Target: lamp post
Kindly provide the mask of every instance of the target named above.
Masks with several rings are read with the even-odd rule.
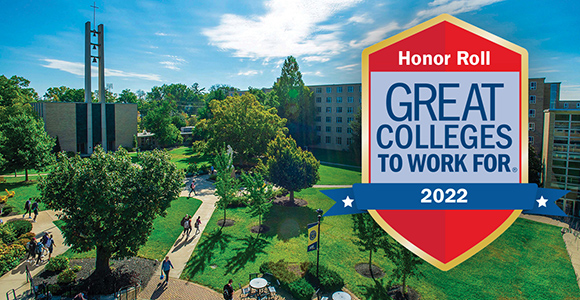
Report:
[[[320,227],[320,223],[323,212],[321,209],[317,209],[316,211],[318,214],[318,234],[317,239],[318,237],[317,244],[317,270],[316,274],[317,276],[317,280],[320,286],[319,273],[319,261],[320,243],[320,232],[321,234]],[[318,293],[317,297],[320,297]]]

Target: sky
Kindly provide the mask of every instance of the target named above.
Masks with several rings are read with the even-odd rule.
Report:
[[[297,58],[306,85],[352,83],[361,83],[361,54],[363,49],[443,13],[447,13],[527,49],[529,53],[529,77],[546,77],[547,82],[561,82],[561,100],[580,100],[580,1],[554,1],[448,0],[419,1],[307,0],[161,1],[135,0],[118,1],[96,0],[96,24],[104,24],[106,83],[112,85],[112,92],[119,93],[125,89],[150,91],[153,86],[180,82],[190,87],[194,82],[207,89],[216,84],[227,84],[245,91],[249,86],[270,88],[279,76],[284,59],[290,55]],[[63,86],[84,88],[84,22],[93,21],[93,1],[40,1],[26,0],[14,1],[0,0],[0,75],[25,77],[41,97],[49,87]],[[97,83],[95,75],[91,86],[96,89]]]

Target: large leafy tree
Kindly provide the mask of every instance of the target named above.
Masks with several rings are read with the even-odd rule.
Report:
[[[53,159],[52,151],[56,142],[47,134],[44,128],[44,122],[40,119],[34,116],[31,112],[23,111],[8,116],[7,121],[0,124],[0,130],[5,138],[0,143],[0,151],[6,162],[6,168],[10,170],[25,169],[25,180],[28,181],[28,169],[35,169],[39,170],[52,163]]]
[[[204,129],[208,137],[207,145],[209,150],[217,152],[229,145],[231,146],[242,163],[248,163],[252,159],[262,156],[266,151],[268,143],[277,135],[284,131],[284,125],[286,120],[279,117],[274,108],[268,109],[264,108],[256,99],[252,94],[245,94],[242,96],[228,97],[223,100],[214,100],[209,104],[213,118],[200,121],[199,126]]]
[[[215,184],[218,201],[216,204],[218,208],[223,209],[224,213],[222,228],[226,223],[226,212],[228,205],[236,199],[239,186],[239,181],[234,177],[233,154],[229,147],[228,151],[222,151],[215,156],[214,160],[214,164],[216,167],[217,173],[216,184]]]
[[[357,245],[360,251],[369,251],[369,272],[374,280],[374,274],[372,270],[372,254],[377,252],[381,247],[385,241],[386,236],[385,232],[368,213],[363,213],[361,214],[356,214],[352,215],[353,225],[353,231],[358,240],[354,240],[354,244]]]
[[[295,141],[290,137],[286,137],[282,135],[278,135],[275,139],[270,142],[266,153],[267,159],[267,164],[266,164],[269,181],[290,191],[290,201],[294,202],[294,193],[302,189],[310,187],[316,183],[319,179],[319,175],[318,171],[320,164],[311,152],[303,150],[297,146]]]
[[[60,218],[67,223],[62,229],[66,244],[70,245],[72,249],[82,252],[96,248],[96,274],[105,274],[110,272],[109,261],[112,256],[121,257],[134,256],[145,243],[152,229],[154,219],[159,216],[165,216],[171,201],[177,198],[181,188],[181,173],[174,163],[170,162],[168,154],[160,151],[145,152],[139,153],[141,161],[138,165],[132,163],[131,158],[123,148],[113,153],[105,153],[101,147],[96,147],[91,157],[83,160],[77,156],[70,158],[60,154],[52,172],[41,180],[39,187],[41,194],[41,201],[51,208],[62,212]]]
[[[134,93],[129,89],[125,89],[119,94],[118,98],[118,102],[123,103],[132,103],[136,104],[139,103],[139,99],[135,93]]]
[[[84,95],[84,89],[77,89],[71,88],[64,86],[58,87],[49,87],[43,97],[44,101],[65,102],[85,102]],[[94,97],[95,93],[92,92],[93,102],[98,101]]]
[[[5,77],[4,75],[0,75],[0,106],[5,107],[10,107],[16,104],[22,104],[32,102],[38,100],[38,95],[33,88],[29,88],[30,81],[24,78],[15,75],[10,78]]]
[[[252,217],[258,216],[259,220],[259,233],[261,233],[262,227],[262,217],[268,213],[272,205],[271,199],[273,195],[273,188],[272,184],[266,183],[263,177],[260,173],[252,173],[250,174],[243,174],[241,178],[249,201],[248,211]]]
[[[142,121],[142,125],[148,130],[155,134],[156,141],[162,146],[165,147],[183,143],[183,138],[180,133],[180,130],[172,123],[173,111],[169,102],[160,102],[158,106],[148,112]]]
[[[284,62],[279,80],[274,84],[273,89],[276,95],[275,99],[278,101],[278,112],[280,116],[288,120],[289,134],[297,141],[298,145],[303,147],[312,143],[313,134],[314,110],[313,93],[303,82],[301,73],[297,61],[293,56],[288,56]]]
[[[391,238],[385,240],[382,247],[385,251],[385,255],[395,266],[392,272],[392,280],[400,280],[403,288],[403,293],[407,294],[407,280],[412,277],[418,277],[422,275],[419,267],[424,261],[402,245]]]

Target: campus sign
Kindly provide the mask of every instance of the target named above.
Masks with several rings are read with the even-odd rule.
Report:
[[[338,202],[326,215],[369,212],[378,224],[400,243],[420,257],[442,270],[449,270],[478,252],[502,234],[517,218],[521,213],[563,215],[554,202],[567,192],[559,190],[539,189],[535,184],[528,184],[528,56],[526,50],[449,15],[441,15],[363,50],[362,59],[362,184],[355,184],[352,189],[321,191]]]

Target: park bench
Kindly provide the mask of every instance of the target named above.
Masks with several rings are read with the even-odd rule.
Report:
[[[5,188],[6,194],[7,192],[8,197],[14,197],[15,193],[15,191],[9,191],[6,189]]]

